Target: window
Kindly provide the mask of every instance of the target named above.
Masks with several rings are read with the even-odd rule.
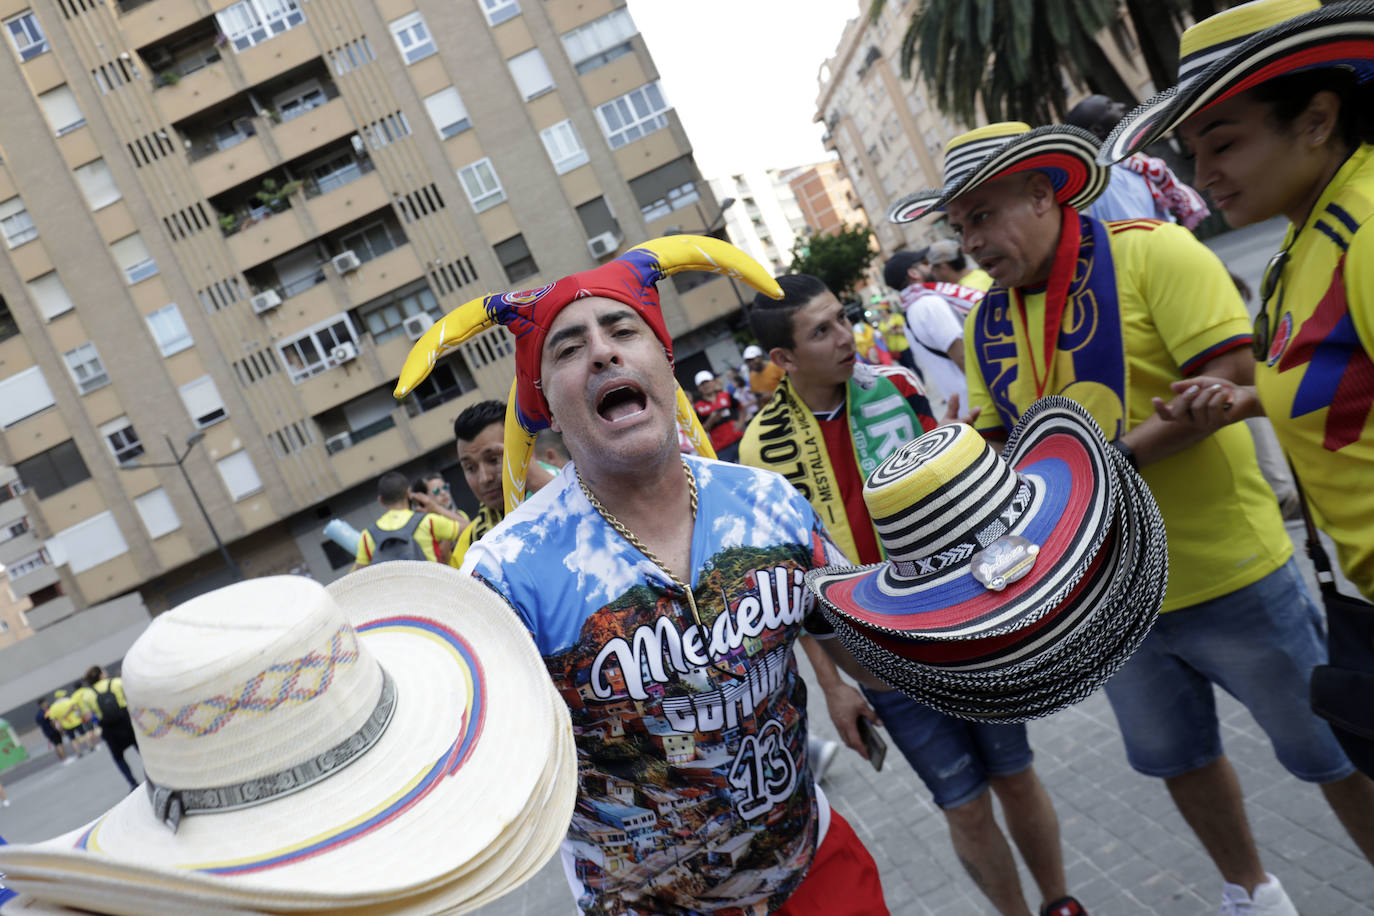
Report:
[[[215,14],[219,29],[233,45],[236,51],[244,51],[304,22],[305,18],[296,0],[242,0]]]
[[[475,212],[479,213],[506,200],[506,196],[489,158],[483,158],[459,170],[458,175],[468,198]]]
[[[69,86],[64,84],[37,96],[48,122],[56,136],[62,136],[84,125],[85,119]]]
[[[128,283],[132,285],[159,273],[159,268],[146,247],[139,233],[134,233],[112,243],[110,247],[116,261],[124,272]]]
[[[451,86],[424,99],[425,106],[441,138],[447,139],[471,127],[471,123],[466,109],[456,88]]]
[[[181,524],[169,497],[164,489],[159,488],[134,498],[134,504],[151,539],[156,539],[180,528]]]
[[[227,411],[212,377],[206,375],[180,387],[179,392],[188,413],[198,428],[205,428],[227,417]]]
[[[699,177],[690,156],[685,156],[629,180],[630,188],[641,208],[641,213],[646,221],[656,220],[679,208],[696,202],[700,197],[697,187]]]
[[[637,33],[637,29],[627,9],[621,8],[563,34],[562,39],[567,54],[579,75],[587,73],[632,50],[632,46],[629,39]]]
[[[384,221],[380,221],[340,238],[340,244],[344,250],[351,250],[357,255],[361,262],[365,263],[382,255],[405,243],[406,239],[398,226],[392,226]]]
[[[563,174],[589,161],[589,156],[570,120],[564,120],[540,132],[540,136],[557,173]]]
[[[346,313],[317,325],[294,338],[277,344],[281,358],[289,370],[293,382],[298,382],[338,365],[331,355],[337,347],[347,343],[357,348],[358,339],[350,318]]]
[[[74,174],[91,210],[96,211],[122,198],[121,194],[108,167],[102,157],[73,170]]]
[[[514,283],[538,273],[538,267],[521,233],[493,246],[510,282]]]
[[[220,474],[233,499],[238,501],[262,490],[261,480],[247,452],[241,450],[215,462]]]
[[[38,237],[38,233],[21,197],[16,196],[0,203],[0,228],[4,234],[9,248],[13,249]]]
[[[15,321],[12,313],[2,297],[0,297],[0,342],[15,336],[19,333],[18,325]]]
[[[555,82],[539,50],[535,48],[507,60],[508,66],[519,91],[524,99],[528,101],[555,88]]]
[[[40,550],[19,559],[5,566],[5,570],[11,583],[27,574],[53,564],[44,550]]]
[[[521,11],[517,0],[479,0],[489,25],[493,26],[519,15]]]
[[[324,86],[317,80],[312,79],[274,96],[273,103],[279,123],[285,123],[327,103],[330,99]]]
[[[375,59],[375,54],[366,37],[360,37],[344,44],[328,53],[328,58],[333,62],[336,75],[346,73]]]
[[[428,411],[476,388],[476,382],[462,356],[455,354],[444,361],[436,364],[430,374],[417,385],[413,393],[419,404],[419,412]]]
[[[359,312],[360,318],[376,344],[381,344],[404,333],[405,319],[427,312],[435,321],[442,317],[442,311],[432,291],[425,286],[413,292],[394,296],[377,306],[370,306]]]
[[[172,303],[146,316],[146,320],[151,333],[158,345],[162,356],[167,357],[193,346],[194,342],[176,304]]]
[[[616,149],[668,126],[668,104],[656,80],[597,107],[596,115],[601,121],[601,129],[612,149]]]
[[[0,380],[0,430],[6,429],[55,405],[55,399],[39,367],[33,366]]]
[[[81,573],[128,552],[129,548],[111,512],[105,511],[57,533],[45,543],[55,564],[60,565],[65,562],[73,574]]]
[[[103,424],[99,431],[106,441],[118,464],[126,464],[144,453],[144,449],[132,425],[126,416]]]
[[[4,21],[4,23],[21,61],[26,61],[49,50],[49,44],[32,11],[27,10]]]
[[[389,26],[399,49],[407,64],[411,64],[436,53],[437,49],[421,13],[417,11],[389,22]]]
[[[621,235],[619,224],[604,197],[598,197],[576,207],[576,211],[582,223],[584,231],[589,239],[595,238],[606,233],[610,233],[618,239]]]
[[[90,474],[74,442],[67,440],[59,445],[17,463],[14,467],[27,489],[34,491],[39,499],[44,499],[89,478]]]
[[[74,308],[74,304],[67,292],[59,276],[54,270],[26,283],[30,295],[33,299],[44,318],[49,321]]]
[[[107,385],[111,381],[93,343],[88,342],[63,353],[63,359],[80,391],[84,395]]]

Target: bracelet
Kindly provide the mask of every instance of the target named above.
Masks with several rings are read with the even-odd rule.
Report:
[[[1139,467],[1138,460],[1135,451],[1120,438],[1109,443],[1118,450],[1134,470],[1138,471]]]

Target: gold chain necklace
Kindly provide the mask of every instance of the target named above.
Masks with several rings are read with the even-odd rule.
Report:
[[[577,473],[577,477],[580,488],[592,506],[611,527],[666,574],[670,580],[685,596],[693,621],[706,638],[707,632],[696,605],[692,589],[685,583],[645,544],[617,518],[606,509]],[[694,531],[698,505],[698,492],[695,477],[688,462],[683,458],[682,463],[688,481],[691,517]],[[710,666],[737,679],[740,675],[731,670],[720,667],[713,661]]]

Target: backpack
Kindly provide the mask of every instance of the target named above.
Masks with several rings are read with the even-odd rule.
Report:
[[[428,560],[414,535],[426,515],[420,512],[413,512],[411,517],[402,528],[391,531],[382,530],[374,523],[365,529],[372,537],[374,548],[370,564],[401,560]]]
[[[103,728],[117,727],[121,724],[129,724],[129,715],[126,707],[121,706],[112,688],[111,680],[105,680],[105,690],[95,690],[100,721]]]

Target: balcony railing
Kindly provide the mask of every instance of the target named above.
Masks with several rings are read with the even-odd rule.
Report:
[[[289,181],[279,186],[274,179],[265,179],[260,190],[253,195],[257,204],[249,203],[228,212],[220,214],[219,221],[224,236],[230,236],[257,223],[268,219],[274,214],[283,212],[291,208],[291,197],[301,190],[303,182]]]
[[[188,152],[190,162],[195,162],[214,154],[238,145],[254,137],[258,130],[253,118],[246,116],[233,121],[233,125],[235,129],[233,133],[220,137],[216,137],[193,143]]]
[[[348,184],[361,178],[374,170],[375,166],[370,158],[364,158],[326,175],[306,180],[304,190],[307,199],[312,199]]]
[[[184,56],[171,66],[157,72],[153,80],[154,89],[177,85],[183,79],[221,60],[222,56],[221,47],[226,41],[222,35]]]

